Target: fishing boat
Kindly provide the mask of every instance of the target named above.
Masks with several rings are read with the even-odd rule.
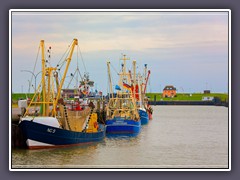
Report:
[[[141,129],[141,123],[139,115],[136,106],[133,102],[132,98],[128,96],[124,96],[124,94],[118,93],[116,97],[111,97],[109,101],[107,106],[106,125],[106,132],[107,134],[120,135],[127,135],[134,136],[138,135]]]
[[[105,136],[105,126],[97,122],[97,115],[94,111],[95,106],[91,101],[88,107],[81,109],[76,108],[72,109],[68,109],[61,95],[61,91],[71,60],[74,49],[74,47],[78,45],[78,40],[74,38],[69,51],[68,56],[64,62],[66,62],[64,73],[60,82],[58,80],[58,67],[47,67],[46,64],[44,46],[44,40],[41,40],[40,45],[42,52],[42,79],[31,101],[24,114],[20,119],[19,126],[22,129],[28,148],[31,149],[54,148],[59,147],[76,146],[86,144],[103,140]],[[33,106],[37,106],[40,107],[33,110]]]
[[[143,106],[143,108],[141,108],[141,114],[143,118],[143,125],[144,123],[147,124],[148,122],[148,120],[152,120],[152,115],[153,111],[151,106],[150,106],[148,102],[148,98],[146,96],[147,85],[149,80],[150,74],[150,70],[147,70],[147,64],[145,64],[144,67],[144,77],[145,78],[141,79],[142,84],[141,82],[141,87],[142,87],[140,91],[141,95],[141,103]]]
[[[133,92],[135,92],[134,95],[136,101],[139,114],[140,115],[141,125],[145,125],[148,124],[150,118],[152,118],[152,117],[148,110],[149,104],[148,106],[148,101],[146,101],[146,92],[147,84],[149,77],[150,73],[150,69],[147,73],[147,64],[145,64],[144,73],[142,76],[141,73],[138,73],[138,74],[135,81],[136,81],[135,86],[133,86],[131,87]],[[132,82],[134,81],[133,76],[131,73],[131,71],[129,71],[130,75],[130,79]]]
[[[117,92],[116,95],[113,94],[112,85],[111,75],[110,70],[110,62],[107,62],[109,79],[110,95],[109,101],[106,108],[106,134],[109,135],[118,135],[137,136],[139,133],[141,129],[141,122],[139,114],[134,96],[134,91],[131,90],[131,85],[127,84],[127,79],[129,80],[130,76],[129,73],[126,73],[126,61],[125,63],[126,58],[123,58],[124,62],[122,65],[122,69],[120,73],[119,74],[119,85],[116,85]],[[136,68],[136,61],[133,61],[133,65],[135,71]],[[136,81],[133,81],[133,86],[135,85],[134,82]]]
[[[141,125],[145,125],[148,124],[149,120],[149,118],[145,105],[144,98],[145,94],[143,90],[143,87],[145,87],[143,82],[142,77],[139,72],[137,80],[137,84],[135,88],[136,94],[135,92],[135,96],[137,104],[139,115],[140,115]]]
[[[148,124],[149,120],[148,114],[144,105],[143,96],[144,95],[142,89],[143,86],[141,82],[142,82],[141,77],[140,73],[139,75],[138,73],[137,84],[135,85],[135,89],[132,85],[132,91],[135,91],[134,97],[136,102],[136,104],[140,118],[141,122],[141,125],[145,125]]]
[[[148,98],[146,96],[144,101],[145,105],[145,108],[149,118],[149,120],[152,120],[153,119],[152,114],[153,114],[153,110],[151,106],[148,102]]]

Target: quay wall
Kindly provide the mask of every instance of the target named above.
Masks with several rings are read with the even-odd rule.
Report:
[[[228,107],[228,103],[227,102],[223,102],[209,101],[149,101],[149,104],[152,105],[201,105],[216,106],[223,106]]]

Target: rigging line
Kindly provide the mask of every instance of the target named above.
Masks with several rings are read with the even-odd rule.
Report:
[[[70,48],[73,42],[73,39],[71,43],[66,50],[61,58],[57,64],[57,69],[59,73],[60,77],[61,75],[60,71],[63,66],[66,62],[68,56],[70,52]],[[64,57],[64,61],[63,59]]]
[[[70,76],[72,77],[71,78],[71,79],[69,83],[68,84],[67,88],[68,90],[70,85],[71,85],[73,78],[76,80],[75,77],[75,75],[77,71],[77,68],[72,76],[72,72]]]
[[[60,71],[58,71],[58,76],[59,74],[58,79],[58,81],[61,82],[62,76]]]
[[[63,61],[62,63],[57,65],[58,71],[60,71],[63,66],[66,62],[67,61]]]
[[[77,69],[78,73],[80,76],[81,80],[83,80],[83,78],[80,72],[79,67],[78,60],[79,60],[78,56],[79,50],[79,46],[78,44],[77,53]]]
[[[77,69],[79,69],[78,60],[79,60],[78,56],[79,48],[77,48]]]
[[[34,66],[33,73],[35,73],[36,66],[39,54],[40,49],[40,45],[39,44],[37,55]],[[33,76],[33,75],[32,73],[30,84],[32,84]]]
[[[81,51],[79,45],[78,46],[78,47],[80,54],[83,64],[85,72],[87,72],[86,69],[85,63],[83,59]]]
[[[109,83],[110,85],[109,80],[109,78],[108,71],[106,75],[107,75],[107,84],[106,82],[107,86],[106,85],[107,89],[106,88],[107,92],[107,95],[111,93],[108,92],[110,92],[109,87]]]
[[[83,80],[83,78],[81,74],[79,69],[78,68],[78,72],[80,76],[81,80]]]
[[[72,42],[73,43],[73,39],[70,45],[68,45],[68,47],[60,59],[57,64],[59,65],[60,63],[63,64],[66,59],[66,57],[64,60],[62,59],[65,57],[69,54],[69,50],[71,46]],[[61,61],[63,60],[63,61],[62,63]],[[66,53],[67,53],[67,54],[66,55]]]
[[[116,74],[120,74],[118,72],[110,62],[110,65],[116,73]]]
[[[150,82],[150,78],[151,78],[150,76],[148,80],[149,90],[150,88],[150,94],[152,91]]]

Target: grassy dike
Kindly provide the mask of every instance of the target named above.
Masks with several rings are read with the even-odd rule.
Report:
[[[18,100],[22,99],[26,99],[28,96],[28,98],[32,98],[34,95],[34,93],[12,93],[12,105],[13,107],[17,107],[18,101]]]
[[[164,98],[162,97],[162,93],[146,93],[146,96],[150,98],[149,100],[154,102],[156,97],[156,101],[203,101],[201,100],[205,97],[213,97],[218,98],[223,102],[228,102],[228,94],[220,93],[212,93],[208,94],[198,93],[177,93],[177,96],[172,98]]]
[[[208,94],[198,93],[177,93],[177,96],[172,98],[164,98],[162,97],[162,93],[146,93],[146,96],[150,98],[149,100],[154,102],[156,97],[156,101],[202,101],[203,97],[213,97],[218,98],[223,102],[228,102],[228,94],[220,93],[212,93]],[[24,93],[13,93],[12,96],[12,105],[13,107],[17,107],[18,100],[21,99],[26,99],[26,97],[32,98],[34,94],[32,93],[28,94]]]

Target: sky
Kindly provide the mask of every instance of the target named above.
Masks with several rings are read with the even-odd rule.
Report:
[[[127,62],[128,69],[132,69],[131,61],[136,59],[138,72],[143,72],[144,64],[147,64],[148,68],[151,72],[147,92],[161,92],[166,85],[174,85],[179,93],[201,93],[207,89],[213,92],[228,93],[229,63],[228,45],[229,35],[228,12],[207,11],[190,11],[182,12],[158,11],[116,12],[118,11],[106,12],[83,12],[79,10],[66,12],[62,11],[54,12],[28,11],[13,11],[10,20],[11,28],[10,32],[11,42],[11,56],[9,60],[11,63],[11,69],[10,74],[12,79],[11,88],[13,93],[28,92],[30,87],[30,93],[34,91],[35,78],[31,79],[32,73],[36,74],[41,71],[41,56],[38,52],[40,41],[44,39],[46,49],[51,46],[51,57],[49,60],[52,66],[56,66],[71,43],[74,38],[78,39],[78,46],[79,51],[74,52],[65,83],[64,87],[66,87],[70,79],[70,74],[75,72],[78,65],[81,73],[88,72],[91,80],[95,82],[95,88],[104,93],[108,92],[107,60],[111,62],[111,72],[114,85],[118,83],[117,72],[120,68],[122,54],[125,54],[131,60]],[[37,75],[36,80],[37,85],[40,81],[41,75]]]

